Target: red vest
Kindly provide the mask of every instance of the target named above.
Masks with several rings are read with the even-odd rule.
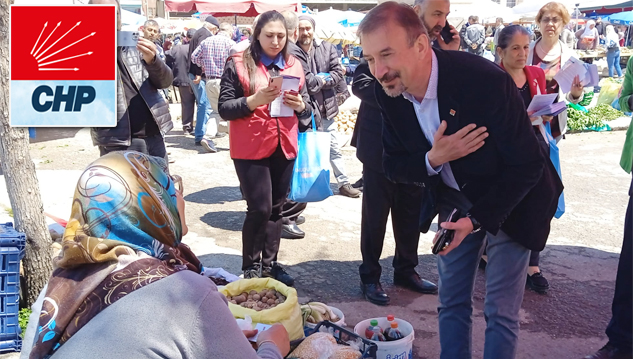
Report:
[[[250,116],[230,121],[230,153],[232,159],[241,159],[256,160],[270,157],[280,143],[284,154],[287,159],[295,159],[297,154],[298,119],[295,113],[290,117],[271,118],[269,111],[269,105],[265,104],[256,108]],[[246,68],[243,62],[243,51],[232,56],[235,63],[238,76],[246,97],[250,96],[250,79]],[[300,78],[300,89],[304,86],[305,80],[302,66],[296,58],[289,56],[284,69],[280,70],[280,75],[288,75]],[[260,62],[258,66],[258,74],[265,82],[260,80],[255,87],[255,92],[270,83],[270,76],[265,66]]]

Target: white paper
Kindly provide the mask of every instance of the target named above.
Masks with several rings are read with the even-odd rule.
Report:
[[[252,342],[256,342],[259,334],[264,331],[272,327],[272,325],[257,323],[254,329],[258,330],[257,334],[254,336],[250,338],[247,339]]]
[[[533,97],[527,110],[529,114],[531,111],[537,112],[553,104],[556,100],[558,94],[547,94],[543,95],[537,95]]]
[[[569,57],[571,58],[563,65],[561,69],[554,77],[564,93],[570,92],[575,76],[579,76],[580,81],[584,81],[587,74],[587,70],[583,61],[573,57]]]
[[[299,92],[300,79],[296,77],[288,76],[283,76],[283,79],[280,96],[273,101],[270,105],[269,109],[271,117],[290,117],[294,115],[294,110],[287,106],[283,102],[283,95],[285,91],[292,91]]]

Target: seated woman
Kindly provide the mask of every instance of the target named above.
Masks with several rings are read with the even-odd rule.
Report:
[[[64,234],[61,253],[54,261],[55,271],[34,306],[24,340],[23,358],[210,358],[281,358],[289,352],[288,334],[283,326],[277,325],[258,336],[259,349],[255,353],[245,336],[255,333],[242,333],[227,306],[227,301],[210,279],[199,274],[204,267],[187,246],[181,243],[182,236],[187,233],[181,178],[168,175],[166,164],[162,159],[137,152],[110,152],[89,165],[78,181],[73,202],[71,216]]]

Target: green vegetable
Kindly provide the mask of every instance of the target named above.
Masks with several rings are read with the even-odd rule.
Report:
[[[19,320],[19,325],[22,331],[21,337],[22,336],[23,337],[26,331],[26,328],[28,324],[30,314],[32,312],[30,308],[24,308],[19,311],[18,322]]]
[[[584,97],[583,98],[579,103],[579,105],[584,106],[590,105],[594,96],[594,92],[592,91],[591,91],[589,92],[584,93]]]
[[[620,111],[616,110],[609,105],[605,104],[600,104],[587,113],[575,109],[570,106],[567,108],[568,120],[567,125],[569,130],[573,130],[577,131],[591,129],[595,130],[604,127],[606,122],[616,119],[625,115]]]

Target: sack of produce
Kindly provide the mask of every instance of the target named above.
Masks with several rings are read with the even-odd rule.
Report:
[[[605,104],[610,105],[613,101],[613,100],[617,98],[623,83],[618,82],[618,81],[611,78],[605,78],[600,81],[599,85],[601,88],[598,99],[597,105],[601,104]]]
[[[252,279],[243,279],[227,284],[220,292],[226,296],[229,301],[229,308],[235,318],[244,318],[249,315],[253,322],[267,324],[281,323],[287,330],[291,341],[304,338],[303,321],[296,290],[272,278],[254,278]]]

